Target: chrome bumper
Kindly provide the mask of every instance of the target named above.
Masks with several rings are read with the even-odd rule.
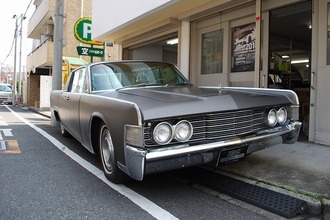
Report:
[[[126,162],[126,166],[119,164],[119,167],[131,177],[137,180],[142,180],[145,174],[158,172],[206,163],[210,162],[215,159],[213,151],[218,151],[225,148],[235,147],[241,145],[248,145],[247,154],[282,143],[290,144],[296,142],[300,133],[301,122],[292,122],[285,126],[272,128],[260,131],[256,135],[216,142],[191,146],[184,144],[175,146],[146,150],[126,145],[125,150]]]

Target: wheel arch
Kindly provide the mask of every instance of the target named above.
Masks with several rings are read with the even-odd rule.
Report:
[[[57,109],[54,109],[53,112],[54,116],[56,121],[60,122],[61,121],[60,118],[59,114]]]
[[[99,134],[101,126],[103,123],[106,124],[105,120],[100,116],[98,115],[91,117],[90,133],[92,150],[95,152],[93,153],[99,154]]]

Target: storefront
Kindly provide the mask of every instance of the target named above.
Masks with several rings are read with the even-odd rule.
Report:
[[[278,0],[228,1],[221,0],[188,2],[182,1],[158,0],[153,3],[154,10],[136,12],[131,18],[123,18],[122,23],[116,26],[110,25],[107,30],[101,30],[97,23],[102,19],[93,15],[93,20],[98,30],[92,36],[99,36],[101,40],[111,40],[120,45],[120,52],[122,59],[154,59],[170,62],[177,64],[184,74],[196,85],[231,86],[239,86],[269,88],[288,89],[294,90],[298,94],[301,104],[300,113],[303,124],[302,139],[330,145],[330,119],[326,113],[330,103],[325,96],[329,87],[330,77],[329,70],[330,60],[327,46],[328,42],[329,0],[307,0],[303,1],[291,0]],[[165,42],[178,37],[178,43],[171,47]],[[101,9],[101,5],[92,3],[96,10]]]
[[[258,85],[263,88],[292,89],[297,93],[301,101],[300,118],[303,123],[303,128],[301,139],[307,139],[309,135],[309,92],[311,74],[310,61],[311,56],[312,22],[312,1],[301,1],[290,5],[275,6],[271,4],[263,5],[263,9],[260,17],[256,16],[256,5],[251,3],[235,9],[235,13],[233,13],[233,9],[212,14],[205,18],[201,18],[195,21],[191,21],[192,25],[192,36],[195,36],[195,40],[196,44],[192,44],[192,51],[196,51],[191,58],[191,74],[194,84],[202,85],[240,86],[251,87]],[[256,61],[257,59],[257,51],[260,51],[260,59],[259,74],[255,75],[257,67]],[[260,25],[260,37],[258,37],[257,25],[259,18],[263,20]],[[260,42],[260,48],[256,45]]]

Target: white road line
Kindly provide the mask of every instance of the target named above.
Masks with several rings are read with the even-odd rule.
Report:
[[[151,201],[125,186],[120,184],[115,184],[111,182],[104,176],[103,171],[99,169],[90,163],[68,148],[52,136],[43,130],[28,121],[6,106],[9,111],[10,111],[18,118],[45,137],[47,139],[59,149],[82,166],[101,180],[119,193],[125,196],[129,199],[134,203],[146,211],[151,215],[157,219],[162,219],[171,220],[178,219],[178,218]]]
[[[8,126],[8,123],[5,121],[0,121],[0,126]]]
[[[5,136],[13,136],[12,132],[10,131],[13,129],[0,129],[0,140],[3,140],[2,132],[4,135]]]
[[[0,126],[8,126],[8,123],[4,120],[3,116],[0,116]]]
[[[13,136],[12,131],[11,133],[12,129],[0,129],[0,133],[2,131],[5,137],[6,136]]]
[[[5,150],[6,150],[6,145],[5,141],[0,141],[0,151]]]

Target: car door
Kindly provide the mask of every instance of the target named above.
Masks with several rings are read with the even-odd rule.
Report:
[[[73,72],[68,85],[67,90],[62,92],[60,99],[62,110],[61,111],[65,118],[62,122],[64,126],[74,137],[80,141],[82,140],[81,136],[80,123],[80,113],[79,109],[81,96],[86,92],[87,86],[87,80],[85,68],[80,68]]]

